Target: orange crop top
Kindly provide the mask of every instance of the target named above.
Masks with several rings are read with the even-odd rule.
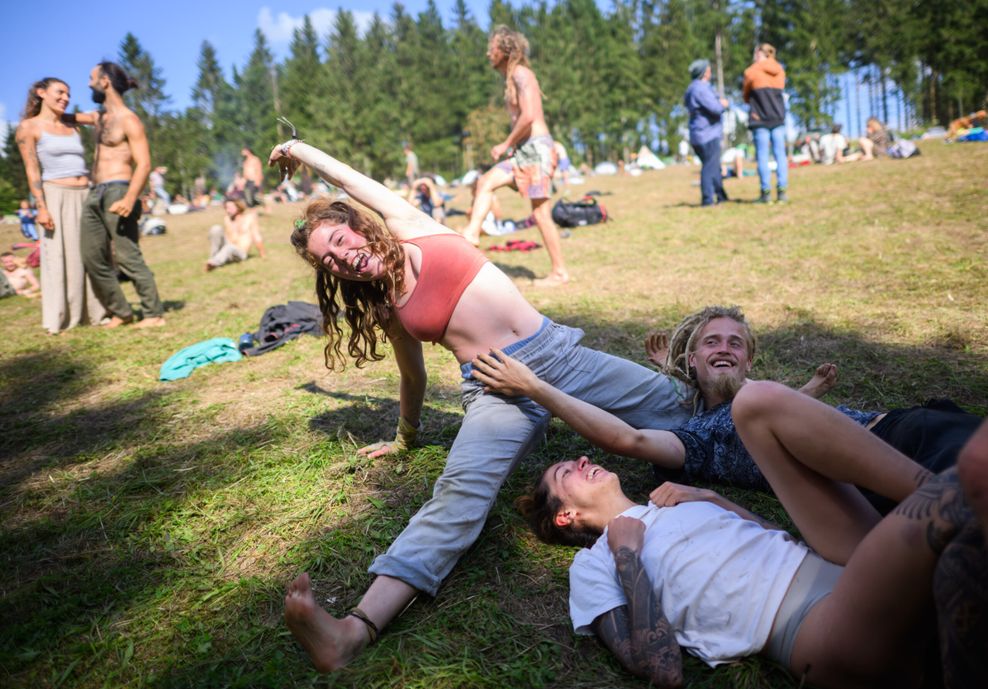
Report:
[[[397,309],[398,318],[407,332],[420,341],[436,343],[442,339],[452,314],[462,294],[486,262],[487,258],[460,235],[443,233],[425,236],[401,242],[415,244],[420,250],[422,255],[417,284],[405,304]]]

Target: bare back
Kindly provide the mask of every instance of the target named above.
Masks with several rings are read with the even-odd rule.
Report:
[[[263,173],[261,160],[255,155],[251,153],[245,156],[243,166],[243,175],[245,179],[252,182],[260,188],[263,180]]]
[[[547,135],[549,131],[545,120],[542,101],[542,94],[536,76],[530,68],[523,65],[516,65],[508,78],[512,80],[515,87],[516,98],[512,99],[506,84],[505,95],[505,101],[513,130],[523,113],[530,122],[528,130],[522,137],[522,141],[538,136]]]

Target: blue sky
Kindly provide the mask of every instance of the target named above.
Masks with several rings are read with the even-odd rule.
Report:
[[[338,8],[351,10],[359,21],[368,21],[375,11],[386,17],[392,12],[393,0],[269,1],[211,2],[207,0],[140,0],[85,3],[56,0],[10,0],[3,11],[5,35],[0,44],[0,64],[7,65],[0,89],[0,121],[18,122],[30,84],[48,75],[66,79],[72,91],[72,102],[87,110],[92,105],[88,87],[88,71],[102,59],[116,60],[119,46],[127,31],[134,34],[162,71],[174,107],[189,105],[191,89],[198,75],[197,60],[203,39],[212,42],[229,77],[233,65],[244,66],[252,48],[254,29],[262,28],[279,59],[286,54],[293,28],[308,14],[324,37]],[[488,0],[466,0],[480,26],[487,27]],[[405,0],[401,3],[412,15],[424,10],[427,0]],[[451,22],[453,0],[436,0],[445,22]]]

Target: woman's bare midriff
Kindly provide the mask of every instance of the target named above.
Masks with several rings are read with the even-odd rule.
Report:
[[[452,352],[460,364],[469,362],[479,354],[489,352],[491,348],[501,348],[537,333],[544,318],[522,295],[512,281],[493,264],[486,263],[463,293],[451,317],[441,344]]]
[[[76,177],[72,177],[48,180],[43,181],[46,184],[52,184],[57,186],[74,187],[88,186],[89,182],[89,176],[78,176]]]

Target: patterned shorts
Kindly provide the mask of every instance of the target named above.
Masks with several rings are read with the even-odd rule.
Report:
[[[512,174],[517,188],[523,197],[531,199],[548,199],[552,194],[551,180],[557,164],[557,158],[551,135],[542,135],[530,139],[516,148],[514,156],[510,159],[498,163],[497,167]]]

